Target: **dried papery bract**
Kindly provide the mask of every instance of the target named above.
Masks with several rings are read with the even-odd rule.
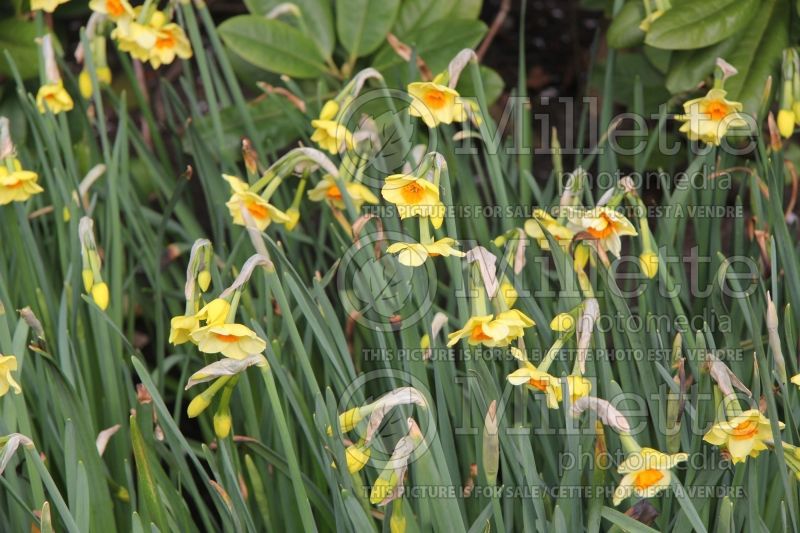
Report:
[[[189,262],[187,266],[184,294],[187,301],[193,300],[195,296],[195,285],[199,281],[200,274],[204,272],[208,273],[208,267],[207,260],[209,256],[209,252],[212,248],[211,242],[207,239],[197,239],[193,244],[191,249]],[[201,290],[206,291],[208,284],[204,282],[200,282]]]
[[[473,49],[463,49],[451,60],[448,66],[448,73],[449,79],[448,86],[453,89],[455,89],[457,85],[461,74],[468,64],[472,61],[478,62],[477,56]]]
[[[414,404],[422,408],[427,407],[427,403],[424,397],[420,391],[413,387],[402,387],[387,393],[369,406],[371,413],[365,436],[365,443],[368,444],[372,441],[384,418],[391,409],[398,406]]]
[[[595,412],[602,422],[619,433],[629,434],[631,429],[630,424],[626,417],[607,401],[603,399],[591,396],[587,396],[578,399],[574,402],[570,410],[571,416],[577,418],[587,409]]]
[[[2,475],[5,469],[19,447],[20,445],[31,448],[35,445],[29,437],[19,433],[13,433],[0,438],[0,475]]]
[[[372,488],[370,495],[370,502],[375,505],[383,506],[402,496],[404,492],[404,479],[410,461],[422,438],[415,421],[409,417],[407,421],[409,428],[409,434],[399,440],[391,456]]]
[[[599,305],[597,300],[593,298],[588,298],[583,305],[583,312],[578,321],[576,326],[577,338],[577,359],[581,375],[585,372],[585,366],[592,335],[595,323],[599,317],[600,313]]]
[[[487,481],[491,485],[495,485],[499,467],[500,446],[498,430],[497,409],[497,401],[493,400],[490,404],[484,422],[482,458],[483,456],[483,468]]]
[[[260,266],[269,269],[273,269],[274,265],[265,255],[255,254],[248,259],[243,265],[239,274],[231,285],[220,294],[218,298],[228,298],[237,290],[247,283],[255,269]]]
[[[237,375],[253,365],[263,366],[268,366],[266,360],[263,355],[259,354],[242,359],[238,359],[224,358],[214,362],[202,368],[191,375],[186,385],[184,390],[187,390],[198,384],[208,382],[220,377]]]
[[[81,244],[82,260],[83,265],[82,276],[85,292],[90,294],[97,305],[104,310],[108,307],[109,301],[109,290],[107,285],[103,280],[101,272],[101,261],[97,249],[94,232],[94,222],[90,217],[84,216],[79,220],[79,239]]]
[[[499,284],[496,274],[496,267],[497,257],[482,246],[477,246],[466,252],[465,260],[469,263],[477,263],[483,283],[489,298],[493,298],[499,288]]]

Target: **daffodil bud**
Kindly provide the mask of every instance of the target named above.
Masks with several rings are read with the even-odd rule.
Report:
[[[300,212],[298,208],[294,207],[290,207],[286,212],[286,214],[289,218],[289,221],[284,224],[285,228],[289,231],[291,231],[295,228],[298,223],[300,219]]]
[[[105,66],[106,67],[100,67],[96,68],[96,73],[98,80],[98,82],[106,85],[110,85],[112,80],[112,75],[111,71],[109,67]]]
[[[780,133],[784,138],[788,138],[792,136],[794,130],[795,120],[795,115],[792,109],[780,109],[777,118],[778,129]]]
[[[338,112],[339,110],[339,104],[334,100],[329,100],[324,104],[320,113],[319,120],[333,120]]]
[[[339,422],[340,430],[344,433],[351,431],[363,418],[360,406],[349,410],[339,415]]]
[[[190,418],[195,418],[208,408],[211,402],[211,397],[207,397],[206,392],[204,392],[193,399],[190,403],[187,409],[187,416]]]
[[[402,503],[403,499],[398,499],[393,502],[393,507],[390,522],[390,533],[405,533],[407,526],[407,522]]]
[[[83,269],[81,275],[82,273],[82,279],[84,288],[86,293],[90,293],[92,289],[94,282],[94,275],[90,269]]]
[[[560,313],[554,317],[550,324],[551,330],[559,332],[564,332],[571,331],[575,326],[575,318],[569,313]]]
[[[91,77],[87,70],[83,69],[79,74],[78,83],[81,96],[85,99],[90,99],[92,95],[93,91]]]
[[[106,283],[101,281],[102,282],[97,283],[92,286],[91,291],[92,297],[95,303],[103,310],[107,309],[109,302],[109,292],[108,287]]]
[[[65,205],[62,211],[62,218],[65,223],[69,222],[71,219],[71,214],[69,208]]]
[[[369,447],[361,445],[351,445],[346,450],[346,458],[348,470],[351,473],[357,473],[366,466],[371,454],[371,450]]]
[[[198,275],[197,280],[201,290],[206,293],[211,283],[211,273],[207,270],[202,270]]]
[[[640,269],[647,277],[651,279],[655,277],[657,273],[659,265],[659,259],[657,253],[650,251],[644,251],[639,258]]]
[[[213,423],[215,434],[218,439],[225,439],[231,433],[232,421],[230,411],[228,408],[218,411],[214,414]]]

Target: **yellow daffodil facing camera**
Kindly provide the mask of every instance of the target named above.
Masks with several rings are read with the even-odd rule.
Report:
[[[71,97],[64,87],[60,79],[58,82],[50,83],[41,86],[37,93],[36,99],[37,107],[40,113],[46,113],[48,110],[55,114],[67,111],[73,109],[74,103]]]
[[[621,236],[635,236],[639,234],[630,221],[623,215],[614,210],[607,207],[597,207],[587,210],[583,210],[570,221],[580,229],[588,233],[601,249],[608,251],[619,258],[621,251]]]
[[[43,192],[44,189],[37,184],[38,176],[35,172],[23,170],[20,162],[16,159],[11,159],[6,161],[6,166],[0,166],[0,205],[4,205],[12,202],[22,202],[27,200],[34,195]]]
[[[524,334],[524,329],[536,325],[533,320],[520,311],[516,310],[509,310],[495,315],[476,316],[470,317],[463,328],[449,334],[447,346],[452,346],[465,337],[469,345],[477,345],[481,344],[488,347],[506,346]]]
[[[41,10],[50,13],[54,12],[58,6],[66,3],[70,0],[31,0],[30,5],[32,11]]]
[[[409,108],[409,114],[422,119],[428,127],[433,128],[441,123],[448,124],[455,122],[464,122],[467,118],[466,109],[461,101],[459,93],[453,88],[434,82],[418,82],[410,83],[407,88],[409,94],[412,98],[412,102]]]
[[[743,106],[740,102],[730,101],[725,98],[727,93],[722,89],[713,88],[705,96],[687,101],[683,105],[685,114],[676,116],[677,120],[684,122],[679,129],[691,140],[700,140],[709,144],[718,146],[730,128],[747,127],[747,123],[741,114]]]
[[[687,453],[666,454],[651,448],[642,448],[641,450],[631,453],[619,467],[618,472],[624,475],[614,493],[613,504],[618,506],[625,498],[635,495],[641,498],[652,498],[669,486],[671,481],[671,469],[688,459]]]
[[[0,354],[0,398],[8,392],[10,388],[14,389],[15,394],[19,394],[22,392],[19,384],[13,377],[11,373],[17,370],[18,366],[16,357],[12,355],[8,356]]]
[[[704,435],[704,440],[709,443],[727,449],[734,464],[745,461],[749,457],[757,457],[760,452],[767,449],[767,443],[772,444],[773,436],[770,421],[756,409],[750,409],[726,421],[718,422]],[[785,425],[778,420],[778,426],[781,430]]]
[[[440,199],[439,187],[424,177],[407,174],[397,174],[387,177],[381,192],[384,199],[396,205],[401,219],[417,216],[430,218],[433,227],[437,229],[442,225],[445,209],[444,205]]]

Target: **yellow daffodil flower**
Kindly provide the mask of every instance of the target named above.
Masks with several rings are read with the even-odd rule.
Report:
[[[169,20],[164,12],[156,10],[144,24],[137,20],[142,7],[138,6],[134,10],[134,17],[123,16],[117,20],[117,26],[111,35],[118,41],[120,50],[130,53],[132,57],[141,61],[149,61],[153,69],[173,62],[176,56],[186,60],[192,56],[191,46],[182,28]]]
[[[429,257],[448,256],[462,257],[466,254],[454,248],[455,240],[451,238],[444,238],[428,244],[414,243],[406,243],[400,242],[391,244],[387,249],[388,254],[398,254],[398,261],[405,266],[416,267],[421,266]]]
[[[174,23],[168,23],[156,29],[156,37],[154,45],[150,51],[149,62],[153,68],[158,68],[162,65],[167,64],[171,64],[177,56],[182,59],[188,59],[192,57],[192,49],[189,41],[183,29],[178,25]]]
[[[401,174],[387,176],[381,194],[385,200],[397,205],[399,216],[403,219],[414,216],[429,217],[433,226],[438,229],[442,225],[445,208],[440,199],[440,194],[437,186],[423,177]]]
[[[215,325],[224,324],[230,311],[231,304],[227,300],[220,298],[216,298],[201,308],[195,316],[199,320],[205,321],[207,325]]]
[[[641,498],[652,498],[669,486],[671,481],[671,469],[679,463],[688,460],[688,453],[665,454],[652,448],[642,448],[640,451],[630,454],[618,468],[618,472],[624,475],[614,493],[613,504],[618,506],[625,498],[635,495]]]
[[[490,315],[470,317],[463,328],[449,334],[447,346],[452,346],[465,337],[470,345],[482,344],[488,347],[506,346],[516,339],[523,335],[525,328],[535,325],[534,321],[518,310],[511,310],[500,313],[496,316]]]
[[[446,86],[433,82],[415,82],[409,84],[407,88],[409,94],[412,98],[412,102],[409,108],[409,115],[421,118],[429,128],[433,128],[442,123],[449,124],[453,122],[464,122],[467,118],[467,114],[458,92]]]
[[[9,388],[14,388],[15,394],[19,394],[22,392],[19,383],[15,380],[11,374],[12,371],[16,371],[18,367],[18,363],[15,356],[5,356],[0,354],[0,397],[4,396],[9,390]]]
[[[169,342],[174,345],[179,345],[190,341],[192,332],[199,328],[199,319],[195,316],[180,315],[172,318],[169,338]]]
[[[574,232],[565,226],[559,223],[545,211],[541,209],[535,209],[533,213],[533,218],[525,222],[524,229],[527,235],[536,240],[539,246],[543,250],[550,250],[550,244],[542,228],[546,229],[561,247],[566,250],[574,236]]]
[[[636,236],[638,233],[632,223],[623,215],[612,209],[605,207],[597,207],[581,211],[578,217],[570,221],[582,230],[587,232],[597,243],[600,248],[608,251],[618,257],[621,253],[621,236]]]
[[[792,383],[800,387],[800,374],[797,374],[790,379],[791,383]]]
[[[247,226],[242,213],[242,208],[246,209],[254,221],[258,230],[263,231],[273,222],[283,224],[291,221],[290,217],[256,193],[250,191],[247,184],[238,178],[224,174],[223,177],[231,186],[233,193],[229,201],[225,204],[228,209],[235,225]]]
[[[690,140],[701,140],[709,144],[719,145],[722,138],[726,135],[729,128],[736,127],[747,127],[747,123],[741,114],[743,107],[742,103],[728,100],[724,97],[728,94],[723,89],[713,88],[704,96],[687,101],[683,105],[685,114],[675,116],[677,120],[684,122],[679,130],[687,135]]]
[[[210,325],[197,329],[191,333],[191,340],[197,344],[200,351],[204,353],[220,353],[226,357],[240,360],[264,352],[267,343],[248,327],[241,324],[231,323],[224,324]]]
[[[90,0],[89,5],[90,9],[95,12],[106,15],[110,20],[115,21],[119,20],[123,16],[133,17],[134,14],[134,10],[127,0]]]
[[[541,392],[545,394],[548,407],[551,409],[557,409],[562,398],[562,390],[559,378],[538,369],[529,361],[519,358],[523,366],[507,376],[508,382],[515,386],[526,386],[533,390]]]
[[[704,440],[711,444],[726,448],[729,453],[734,464],[745,461],[747,457],[756,457],[762,451],[767,449],[766,441],[771,443],[773,438],[770,421],[756,409],[750,409],[729,420],[717,423],[705,434]],[[782,422],[778,422],[780,430],[785,426]]]
[[[333,206],[342,210],[346,208],[342,193],[333,177],[327,173],[317,184],[315,187],[307,192],[308,198],[312,201],[318,202],[326,200]],[[377,204],[379,200],[368,187],[359,182],[353,181],[349,181],[345,183],[346,191],[352,202],[355,209],[360,210],[364,203]]]
[[[0,166],[0,205],[4,205],[12,202],[20,202],[25,201],[35,194],[43,192],[43,188],[38,185],[38,176],[35,172],[23,170],[19,161],[14,159],[12,164],[13,170],[11,171],[5,166]]]
[[[318,120],[312,120],[311,125],[315,130],[311,136],[311,140],[316,143],[323,149],[332,154],[337,154],[346,150],[353,150],[354,144],[352,133],[343,125],[339,122],[334,120]]]
[[[36,101],[39,112],[45,114],[48,108],[53,114],[57,114],[63,112],[73,109],[74,103],[71,97],[63,86],[63,82],[59,81],[55,83],[48,83],[40,87],[37,93]]]
[[[50,13],[54,12],[59,5],[67,3],[70,0],[31,0],[30,5],[32,11],[41,10]]]
[[[574,403],[580,398],[585,397],[590,395],[592,388],[591,381],[583,376],[573,374],[566,377],[567,383],[568,385],[571,402]]]

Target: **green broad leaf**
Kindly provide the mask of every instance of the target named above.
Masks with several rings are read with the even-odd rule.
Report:
[[[426,63],[433,73],[437,73],[445,69],[454,56],[464,48],[473,48],[481,40],[487,29],[486,25],[481,21],[464,19],[452,19],[439,21],[418,29],[406,38],[405,43],[415,48],[417,53]],[[386,45],[376,55],[373,66],[377,69],[384,72],[394,67],[407,64],[405,60],[399,56],[390,46]]]
[[[308,30],[302,32],[313,40],[324,57],[330,57],[333,51],[336,42],[334,30],[333,13],[331,0],[293,0],[292,4],[298,7],[301,13],[302,20],[297,23],[302,31],[303,26]],[[277,6],[284,4],[279,0],[243,0],[251,14],[258,16],[264,16]],[[281,19],[287,21],[293,18],[290,14],[282,15]]]
[[[673,94],[691,90],[698,86],[704,79],[712,73],[718,57],[727,58],[738,42],[739,34],[711,46],[695,50],[678,51],[673,53],[673,58],[665,82],[667,89]]]
[[[298,78],[314,78],[326,72],[325,59],[313,41],[298,29],[284,22],[253,15],[242,15],[228,19],[218,27],[219,34],[231,50],[250,63],[266,70]]]
[[[494,103],[502,93],[505,86],[503,79],[496,71],[488,67],[480,66],[479,68],[486,98],[488,104]],[[456,88],[462,96],[475,96],[476,94],[472,77],[464,73],[460,78]]]
[[[767,78],[775,72],[780,63],[782,51],[789,43],[789,6],[786,0],[766,0],[757,17],[751,21],[747,31],[738,39],[737,46],[726,59],[738,70],[738,74],[727,80],[725,86],[729,99],[742,101],[745,111],[754,115],[758,112]]]
[[[376,50],[384,41],[389,31],[394,24],[400,4],[400,0],[336,0],[336,27],[339,40],[352,58],[362,57]]]
[[[645,33],[638,27],[646,15],[643,2],[637,0],[631,0],[626,2],[620,11],[611,23],[607,31],[606,37],[609,46],[613,48],[625,48],[637,46],[643,42],[645,38]]]
[[[257,102],[248,104],[249,113],[259,137],[252,140],[258,145],[266,139],[270,139],[270,145],[278,147],[284,147],[298,137],[299,133],[293,128],[293,124],[286,111],[286,101],[280,96],[271,96]],[[243,118],[235,107],[225,107],[219,112],[222,125],[223,141],[222,145],[216,144],[212,120],[208,115],[194,122],[203,144],[212,150],[218,150],[218,155],[229,155],[233,156],[241,151],[241,137],[244,126]],[[191,148],[187,139],[183,146],[188,152]]]
[[[724,40],[748,25],[760,10],[761,0],[706,0],[701,2],[694,1],[677,3],[668,11],[654,21],[645,39],[646,43],[657,48],[680,50],[694,49],[709,46]]]
[[[38,75],[38,48],[35,40],[38,34],[34,23],[14,18],[0,20],[0,53],[6,50],[10,53],[23,79],[28,79]],[[0,75],[9,77],[12,73],[10,65],[3,59],[0,63]]]
[[[393,33],[398,36],[401,40],[417,28],[446,18],[465,19],[477,19],[480,13],[483,2],[479,0],[445,0],[438,2],[430,2],[426,0],[405,0],[399,10],[395,24],[392,29]]]

